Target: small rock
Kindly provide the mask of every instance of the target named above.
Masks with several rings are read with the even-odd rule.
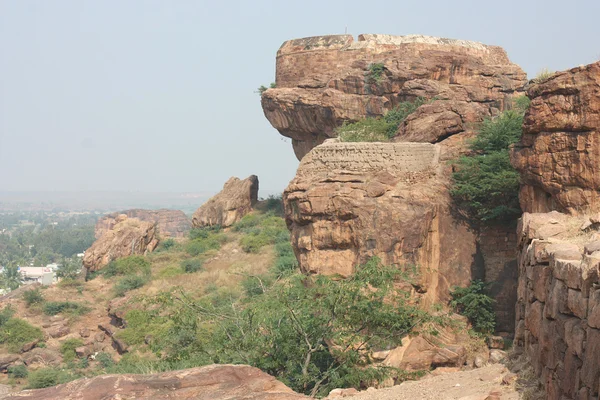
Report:
[[[90,354],[91,353],[89,349],[85,346],[81,346],[74,349],[77,356],[81,358],[88,357]]]
[[[490,357],[489,361],[492,363],[499,363],[506,359],[507,355],[506,351],[496,349],[492,349],[490,352]]]
[[[585,230],[592,226],[592,223],[589,218],[585,218],[584,222],[583,223],[580,228],[580,230],[584,231]]]
[[[7,368],[15,363],[21,359],[18,355],[11,354],[7,354],[5,355],[0,355],[0,371],[4,371],[8,369]]]
[[[53,338],[59,338],[65,336],[70,333],[70,330],[68,326],[62,325],[57,325],[50,327],[47,331],[48,335],[52,337]]]
[[[376,351],[372,353],[372,358],[375,360],[385,360],[390,353],[392,351],[388,350],[383,350],[385,351]]]
[[[473,366],[477,368],[481,368],[485,366],[487,361],[480,355],[476,355],[473,362]]]
[[[502,384],[505,385],[510,385],[514,382],[516,382],[518,378],[517,374],[513,373],[507,373],[509,374],[504,375],[502,379]]]
[[[90,332],[88,328],[82,328],[79,333],[82,338],[86,338],[90,336]]]
[[[104,341],[106,337],[106,334],[102,332],[99,332],[94,335],[94,339],[95,341],[100,343]]]
[[[22,346],[21,351],[21,353],[24,353],[30,351],[34,348],[36,347],[39,342],[39,340],[35,340],[33,341],[28,343]]]
[[[345,389],[337,388],[338,389],[333,389],[329,394],[327,398],[328,399],[347,397],[350,397],[355,395],[359,393],[355,388],[349,388]]]
[[[594,224],[600,223],[600,213],[596,213],[598,214],[591,215],[589,218],[590,222]]]
[[[586,244],[584,248],[586,254],[591,254],[595,252],[596,251],[600,251],[600,241],[593,241],[593,242]]]
[[[503,349],[505,344],[504,339],[500,336],[490,336],[486,338],[486,342],[487,346],[491,349]]]

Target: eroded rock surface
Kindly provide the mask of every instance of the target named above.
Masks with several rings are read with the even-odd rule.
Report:
[[[543,82],[531,86],[527,93],[531,100],[531,105],[525,117],[524,133],[520,142],[513,153],[512,162],[521,174],[522,184],[520,196],[522,210],[529,212],[547,212],[553,210],[575,214],[600,211],[600,89],[600,61],[596,63],[558,73]]]
[[[261,99],[265,116],[282,135],[291,138],[296,155],[300,159],[316,146],[328,138],[335,137],[335,129],[345,121],[356,121],[368,116],[381,116],[401,102],[423,97],[437,100],[423,106],[400,126],[396,140],[436,143],[452,135],[471,132],[473,124],[510,106],[512,95],[523,88],[526,82],[525,73],[516,65],[511,63],[503,49],[474,42],[430,37],[418,35],[398,36],[366,34],[359,36],[357,41],[350,35],[320,36],[287,41],[280,48],[277,55],[276,82],[278,88],[266,90]],[[379,76],[371,74],[369,67],[379,63],[383,68]]]
[[[214,196],[194,212],[192,222],[194,227],[215,226],[228,227],[232,225],[252,210],[258,199],[259,182],[257,176],[252,175],[247,178],[242,180],[236,177],[231,178],[225,183],[221,192]]]
[[[454,285],[464,285],[469,282],[476,252],[476,234],[466,225],[451,216],[447,186],[448,175],[445,171],[446,165],[438,163],[442,146],[426,143],[326,143],[312,150],[301,162],[296,175],[284,192],[286,219],[292,235],[292,243],[302,270],[309,273],[351,275],[356,266],[377,255],[387,265],[414,265],[418,267],[417,286],[431,302],[447,298],[449,288]]]
[[[38,390],[28,390],[8,395],[5,399],[51,400],[57,399],[70,400],[118,400],[132,399],[143,400],[189,399],[200,400],[238,399],[255,400],[287,400],[308,398],[294,392],[282,383],[256,368],[242,365],[213,365],[204,367],[147,375],[103,375],[88,379],[84,378],[65,384]]]
[[[117,223],[117,218],[123,214],[130,218],[136,218],[142,221],[156,223],[160,238],[180,238],[185,237],[191,228],[191,222],[184,212],[179,210],[162,209],[157,210],[132,209],[110,214],[109,214],[100,219],[96,224],[95,231],[95,238],[100,238],[107,230],[111,230]]]
[[[567,399],[598,399],[600,380],[600,251],[589,252],[585,249],[598,240],[600,234],[593,226],[581,232],[580,228],[585,221],[585,217],[576,217],[556,212],[537,214],[524,214],[518,230],[519,238],[519,271],[517,317],[517,325],[514,345],[524,350],[531,360],[531,364],[544,385],[546,398],[550,400]]]
[[[116,259],[132,255],[143,255],[153,251],[159,243],[156,226],[156,223],[143,221],[136,218],[128,218],[127,215],[121,214],[115,220],[116,224],[111,229],[104,232],[101,237],[96,240],[89,249],[86,250],[83,260],[84,267],[89,271],[95,271],[101,269],[112,261]]]

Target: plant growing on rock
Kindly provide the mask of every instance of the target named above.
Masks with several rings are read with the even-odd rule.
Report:
[[[495,315],[493,307],[495,300],[488,295],[490,284],[479,280],[474,280],[467,288],[455,287],[451,293],[452,299],[450,304],[458,313],[467,317],[472,325],[475,332],[485,334],[493,333],[495,328]]]
[[[381,81],[383,73],[385,69],[385,67],[383,63],[374,63],[369,65],[367,75],[367,83],[378,83]]]
[[[516,101],[513,109],[504,112],[494,119],[488,119],[483,122],[478,135],[470,144],[471,154],[454,161],[453,185],[451,192],[455,203],[461,212],[475,221],[508,221],[515,220],[521,213],[518,197],[519,185],[519,173],[510,165],[509,146],[520,140],[524,114],[529,103],[525,96]]]

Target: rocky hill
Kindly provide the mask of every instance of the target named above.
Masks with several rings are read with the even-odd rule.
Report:
[[[302,270],[314,273],[350,275],[356,265],[375,255],[388,263],[417,265],[421,273],[417,289],[430,304],[448,300],[451,286],[465,286],[476,277],[497,281],[495,292],[500,331],[512,332],[514,328],[514,303],[516,296],[515,228],[509,226],[475,227],[457,215],[449,194],[451,167],[449,160],[467,152],[467,140],[473,137],[478,123],[512,106],[514,97],[522,93],[526,80],[524,72],[509,60],[503,49],[474,42],[419,36],[369,35],[359,35],[357,42],[349,35],[315,37],[291,40],[282,44],[277,56],[277,87],[263,92],[262,103],[265,116],[282,135],[291,137],[296,154],[301,161],[297,174],[284,193],[287,221],[292,233],[292,242]],[[389,143],[321,143],[336,136],[336,128],[346,122],[381,116],[404,102],[413,102],[419,99],[427,99],[397,127]]]
[[[118,217],[123,214],[130,218],[136,218],[142,221],[151,222],[157,225],[159,235],[164,239],[169,238],[181,238],[185,237],[191,228],[191,221],[182,211],[178,210],[163,209],[157,210],[132,209],[104,215],[97,223],[95,229],[95,236],[97,240],[107,231],[112,229],[117,222]]]

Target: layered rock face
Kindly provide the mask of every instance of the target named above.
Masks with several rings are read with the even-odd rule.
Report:
[[[162,209],[156,210],[132,209],[106,215],[97,222],[95,229],[95,235],[96,239],[100,238],[105,232],[112,229],[117,223],[117,218],[123,214],[130,218],[136,218],[142,221],[156,223],[160,237],[163,238],[182,238],[186,236],[192,225],[190,220],[183,211],[177,210]]]
[[[252,175],[242,181],[236,177],[230,178],[224,185],[223,190],[210,199],[193,213],[192,223],[194,227],[216,226],[227,227],[231,226],[252,210],[258,199],[259,182],[257,176]]]
[[[450,200],[445,185],[448,176],[439,162],[441,146],[427,143],[326,143],[312,150],[301,162],[295,177],[284,192],[286,219],[292,234],[292,243],[302,271],[310,273],[351,275],[356,266],[374,256],[380,257],[384,263],[399,265],[413,264],[419,267],[418,287],[431,302],[447,298],[450,286],[467,284],[474,266],[476,250],[476,235],[464,224],[452,218],[449,207]]]
[[[589,226],[585,219],[554,212],[542,214],[524,214],[518,230],[519,240],[519,279],[515,344],[527,353],[535,370],[545,387],[547,399],[598,399],[600,386],[600,233],[596,231],[597,224]],[[581,232],[580,227],[584,224],[589,227]]]
[[[543,82],[533,85],[527,92],[532,101],[525,118],[524,131],[521,141],[514,149],[512,160],[513,164],[521,173],[522,185],[520,196],[522,210],[529,212],[545,212],[556,210],[573,214],[600,211],[600,89],[600,62],[558,73]]]
[[[267,90],[261,98],[265,116],[282,135],[291,138],[296,156],[300,159],[314,147],[328,138],[335,137],[335,128],[347,121],[355,121],[368,116],[381,116],[401,102],[422,97],[438,100],[422,107],[399,128],[397,140],[436,143],[450,136],[470,131],[472,124],[509,106],[512,94],[522,89],[526,81],[525,73],[516,65],[511,63],[503,49],[474,42],[430,37],[417,35],[399,36],[363,34],[355,42],[351,35],[322,36],[286,41],[277,53],[276,88]],[[381,72],[374,75],[371,71],[373,64],[382,67]]]
[[[83,264],[87,271],[95,271],[101,269],[112,261],[116,259],[132,255],[143,255],[153,251],[159,243],[156,224],[152,222],[142,221],[136,218],[128,218],[126,214],[121,214],[115,220],[116,224],[109,230],[104,231],[101,237],[96,240],[89,249],[86,250],[83,260]]]
[[[307,397],[296,393],[274,378],[256,368],[242,365],[213,365],[204,367],[146,375],[103,375],[92,378],[84,378],[65,384],[38,390],[27,390],[9,395],[3,398],[9,399],[50,400],[58,399],[71,400],[129,399],[150,400],[182,399],[206,400],[223,399],[278,400],[307,399]]]

